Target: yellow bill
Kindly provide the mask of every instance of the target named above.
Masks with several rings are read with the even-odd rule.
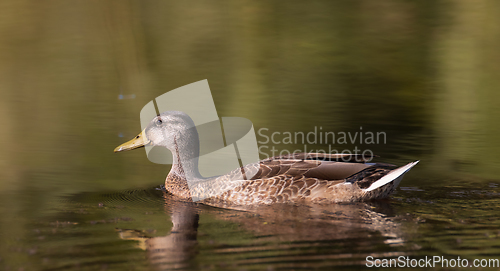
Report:
[[[127,142],[122,144],[114,149],[114,152],[119,152],[124,151],[131,150],[143,147],[149,144],[150,142],[145,136],[145,131],[142,131],[141,133],[131,140]]]

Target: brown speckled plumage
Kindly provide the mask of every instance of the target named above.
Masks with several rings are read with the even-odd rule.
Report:
[[[390,171],[389,165],[383,164],[368,165],[363,163],[349,162],[334,161],[308,160],[307,154],[295,154],[294,157],[281,156],[260,161],[258,173],[251,179],[233,189],[223,193],[219,196],[206,199],[201,201],[211,205],[230,204],[243,205],[280,203],[306,201],[317,202],[351,202],[386,197],[393,191],[394,187],[391,183],[371,192],[364,192],[358,184],[365,186],[369,182],[373,182],[378,179],[362,171],[365,177],[358,179],[357,174],[359,168],[372,169],[376,176]],[[334,178],[328,178],[328,170],[336,172]],[[295,159],[301,157],[305,159]],[[322,178],[318,178],[321,174]]]

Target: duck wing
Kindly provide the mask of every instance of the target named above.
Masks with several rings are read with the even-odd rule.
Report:
[[[394,167],[394,165],[378,163],[364,163],[372,158],[359,155],[327,154],[317,153],[298,153],[284,156],[278,156],[263,160],[258,165],[258,170],[251,180],[271,178],[276,176],[285,175],[292,177],[314,178],[328,181],[343,180],[368,168],[387,168]]]
[[[332,197],[333,187],[341,183],[345,183],[347,178],[351,177],[369,168],[387,167],[389,165],[383,164],[368,164],[359,156],[312,154],[294,154],[296,155],[274,157],[243,167],[248,170],[250,167],[255,173],[251,178],[245,181],[241,181],[230,189],[217,197],[205,200],[205,203],[216,206],[218,201],[235,203],[239,205],[279,203],[303,199],[311,199],[328,197]],[[338,162],[344,160],[352,162]],[[351,182],[356,182],[353,178]]]

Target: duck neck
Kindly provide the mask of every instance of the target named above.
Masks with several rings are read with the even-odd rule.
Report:
[[[174,195],[189,198],[191,197],[189,190],[189,184],[200,180],[203,178],[199,172],[198,166],[199,146],[199,142],[198,135],[195,128],[187,129],[188,132],[182,134],[182,135],[174,137],[174,146],[171,150],[173,157],[173,163],[171,170],[166,179],[165,188]]]

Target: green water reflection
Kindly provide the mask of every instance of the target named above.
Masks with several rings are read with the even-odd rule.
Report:
[[[312,216],[316,210],[288,210],[299,217],[274,220],[284,228],[272,228],[273,222],[262,213],[256,216],[200,207],[196,243],[189,254],[191,268],[232,269],[242,267],[250,269],[300,267],[328,268],[333,265],[363,265],[366,255],[392,256],[459,255],[475,258],[498,255],[499,238],[497,217],[500,152],[498,116],[500,112],[500,67],[499,4],[492,1],[319,1],[307,2],[249,1],[218,2],[126,1],[3,1],[0,5],[0,119],[0,269],[13,270],[119,269],[148,270],[156,266],[139,245],[144,238],[166,236],[171,228],[171,210],[160,192],[151,188],[162,184],[169,167],[150,163],[141,150],[115,155],[112,149],[140,131],[139,111],[147,102],[169,90],[208,78],[219,116],[236,116],[251,119],[256,129],[268,128],[270,132],[309,132],[320,126],[325,131],[383,131],[388,135],[386,144],[347,144],[333,147],[339,149],[370,149],[381,157],[379,161],[401,164],[418,159],[422,162],[404,178],[403,189],[388,202],[350,206],[338,211],[324,210],[323,215]],[[333,221],[341,221],[334,226],[342,236],[331,233],[324,238],[308,233],[327,229]],[[304,148],[302,144],[277,144],[277,150]],[[124,230],[141,240],[122,239],[115,228]],[[313,144],[309,149],[329,149],[327,144]],[[344,234],[350,226],[356,228],[354,235]],[[371,228],[372,222],[379,223],[382,228]]]

